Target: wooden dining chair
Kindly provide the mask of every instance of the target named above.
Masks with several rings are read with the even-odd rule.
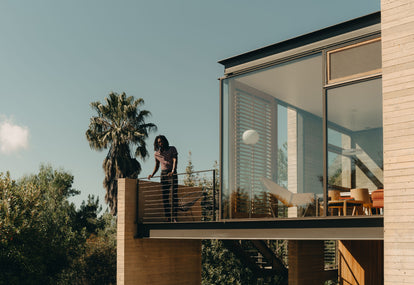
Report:
[[[334,210],[336,210],[338,215],[340,216],[341,215],[341,211],[343,211],[343,205],[339,204],[341,203],[335,203],[340,200],[340,191],[338,190],[328,190],[328,210],[331,216],[334,214]],[[345,213],[342,214],[345,215]]]
[[[351,197],[354,198],[355,201],[362,201],[363,203],[363,208],[364,212],[367,211],[368,215],[372,215],[372,204],[369,192],[367,188],[358,188],[356,189],[351,189]]]
[[[380,214],[383,212],[384,204],[384,190],[382,189],[378,189],[374,191],[373,191],[371,195],[373,204],[373,208],[376,210],[376,214]]]

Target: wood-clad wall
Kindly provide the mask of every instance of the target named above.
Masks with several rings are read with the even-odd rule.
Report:
[[[383,284],[383,241],[375,240],[370,241],[360,240],[347,240],[338,242],[338,268],[339,284],[344,285],[350,284],[367,285],[379,285]]]
[[[134,239],[136,228],[135,220],[136,216],[136,179],[120,179],[118,182],[118,210],[117,233],[117,285],[132,284],[201,284],[201,240],[174,240]]]
[[[381,0],[382,57],[383,91],[384,164],[384,284],[414,284],[414,137],[414,0]]]
[[[318,240],[314,241],[310,240],[290,240],[288,246],[289,279],[288,284],[291,285],[311,285],[313,284],[318,285],[323,284],[325,280],[324,263],[324,242]]]

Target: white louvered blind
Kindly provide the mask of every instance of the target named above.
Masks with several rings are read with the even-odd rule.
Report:
[[[236,90],[236,96],[234,97],[235,117],[234,123],[235,161],[236,170],[235,173],[235,189],[244,194],[246,200],[246,210],[253,213],[261,210],[250,202],[264,199],[263,185],[261,183],[261,177],[272,178],[272,102],[264,98],[249,94],[241,90]],[[259,141],[254,145],[248,145],[242,142],[242,136],[245,131],[251,129],[257,131],[260,137]]]

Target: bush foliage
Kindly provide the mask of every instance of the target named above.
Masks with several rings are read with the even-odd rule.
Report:
[[[37,174],[24,177],[16,181],[11,178],[9,173],[0,173],[0,284],[77,284],[115,284],[116,260],[115,221],[108,213],[98,217],[100,210],[98,199],[91,197],[77,210],[73,203],[69,202],[69,198],[80,193],[72,188],[73,176],[62,170],[55,170],[49,166],[41,166]],[[96,267],[106,272],[105,281],[97,283],[93,281],[97,272]]]

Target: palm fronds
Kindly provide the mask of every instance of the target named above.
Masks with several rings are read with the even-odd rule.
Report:
[[[105,103],[93,102],[91,104],[92,109],[96,111],[97,115],[91,118],[88,130],[86,132],[86,137],[92,149],[97,150],[109,149],[108,153],[103,163],[103,167],[105,174],[105,178],[103,184],[106,191],[105,200],[109,205],[113,214],[117,214],[117,178],[136,178],[141,171],[141,165],[135,157],[144,159],[149,156],[145,142],[151,132],[157,129],[156,125],[152,123],[147,123],[146,120],[151,114],[148,110],[140,110],[145,101],[141,98],[136,99],[132,96],[127,97],[125,93],[118,94],[112,91],[106,99],[105,97]],[[136,148],[133,157],[130,150]]]

